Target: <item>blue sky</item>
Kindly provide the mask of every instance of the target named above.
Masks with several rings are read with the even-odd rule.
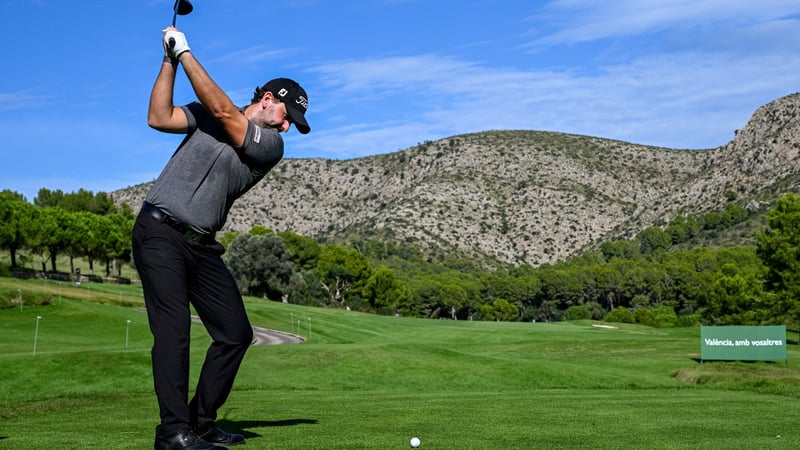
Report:
[[[348,159],[402,150],[428,140],[493,129],[543,130],[583,134],[671,148],[706,149],[726,144],[759,106],[800,90],[800,2],[793,0],[605,0],[506,1],[482,0],[293,0],[273,3],[254,0],[194,0],[195,12],[177,19],[195,55],[236,104],[247,104],[255,87],[278,75],[294,78],[308,90],[311,134],[303,136],[292,130],[286,137],[286,157]],[[162,59],[161,30],[171,22],[173,0],[104,1],[0,0],[0,40],[3,50],[0,89],[0,188],[21,192],[31,202],[39,189],[110,191],[154,180],[180,140],[180,136],[160,134],[145,125],[148,96]],[[178,75],[175,103],[187,103],[195,98],[183,74]]]

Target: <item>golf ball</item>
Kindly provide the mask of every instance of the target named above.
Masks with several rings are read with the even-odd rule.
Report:
[[[415,437],[412,437],[410,441],[410,446],[413,448],[417,448],[420,446],[421,442],[419,438]]]

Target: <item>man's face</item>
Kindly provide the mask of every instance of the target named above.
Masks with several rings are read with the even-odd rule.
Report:
[[[259,103],[258,108],[250,118],[258,126],[264,128],[270,128],[280,132],[287,132],[291,126],[290,118],[285,104],[279,100],[275,99],[271,92],[266,92]]]
[[[270,103],[264,111],[265,112],[264,116],[265,126],[271,128],[275,129],[281,132],[288,132],[291,126],[287,109],[285,103],[278,101],[274,99],[270,99]]]

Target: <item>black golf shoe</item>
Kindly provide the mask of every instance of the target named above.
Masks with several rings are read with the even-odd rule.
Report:
[[[207,431],[202,432],[198,430],[198,434],[203,440],[216,445],[227,445],[231,446],[244,444],[245,440],[244,436],[240,434],[234,434],[228,433],[216,426],[213,426]]]
[[[227,448],[219,445],[215,445],[203,439],[189,429],[186,429],[171,435],[156,438],[154,450],[218,450]]]

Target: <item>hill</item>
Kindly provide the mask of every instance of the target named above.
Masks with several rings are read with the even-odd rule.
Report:
[[[800,184],[798,154],[800,147],[800,94],[793,94],[760,107],[729,144],[713,149],[685,150],[646,146],[602,138],[541,131],[498,130],[449,137],[393,153],[347,160],[311,159],[286,159],[234,206],[229,216],[226,231],[247,231],[254,225],[293,231],[325,242],[352,239],[378,239],[415,244],[433,251],[454,253],[468,258],[499,263],[536,265],[557,261],[609,239],[633,236],[645,227],[666,223],[678,214],[702,214],[734,201],[751,209],[766,209],[771,201]],[[150,186],[149,182],[111,193],[116,201],[138,208]]]

